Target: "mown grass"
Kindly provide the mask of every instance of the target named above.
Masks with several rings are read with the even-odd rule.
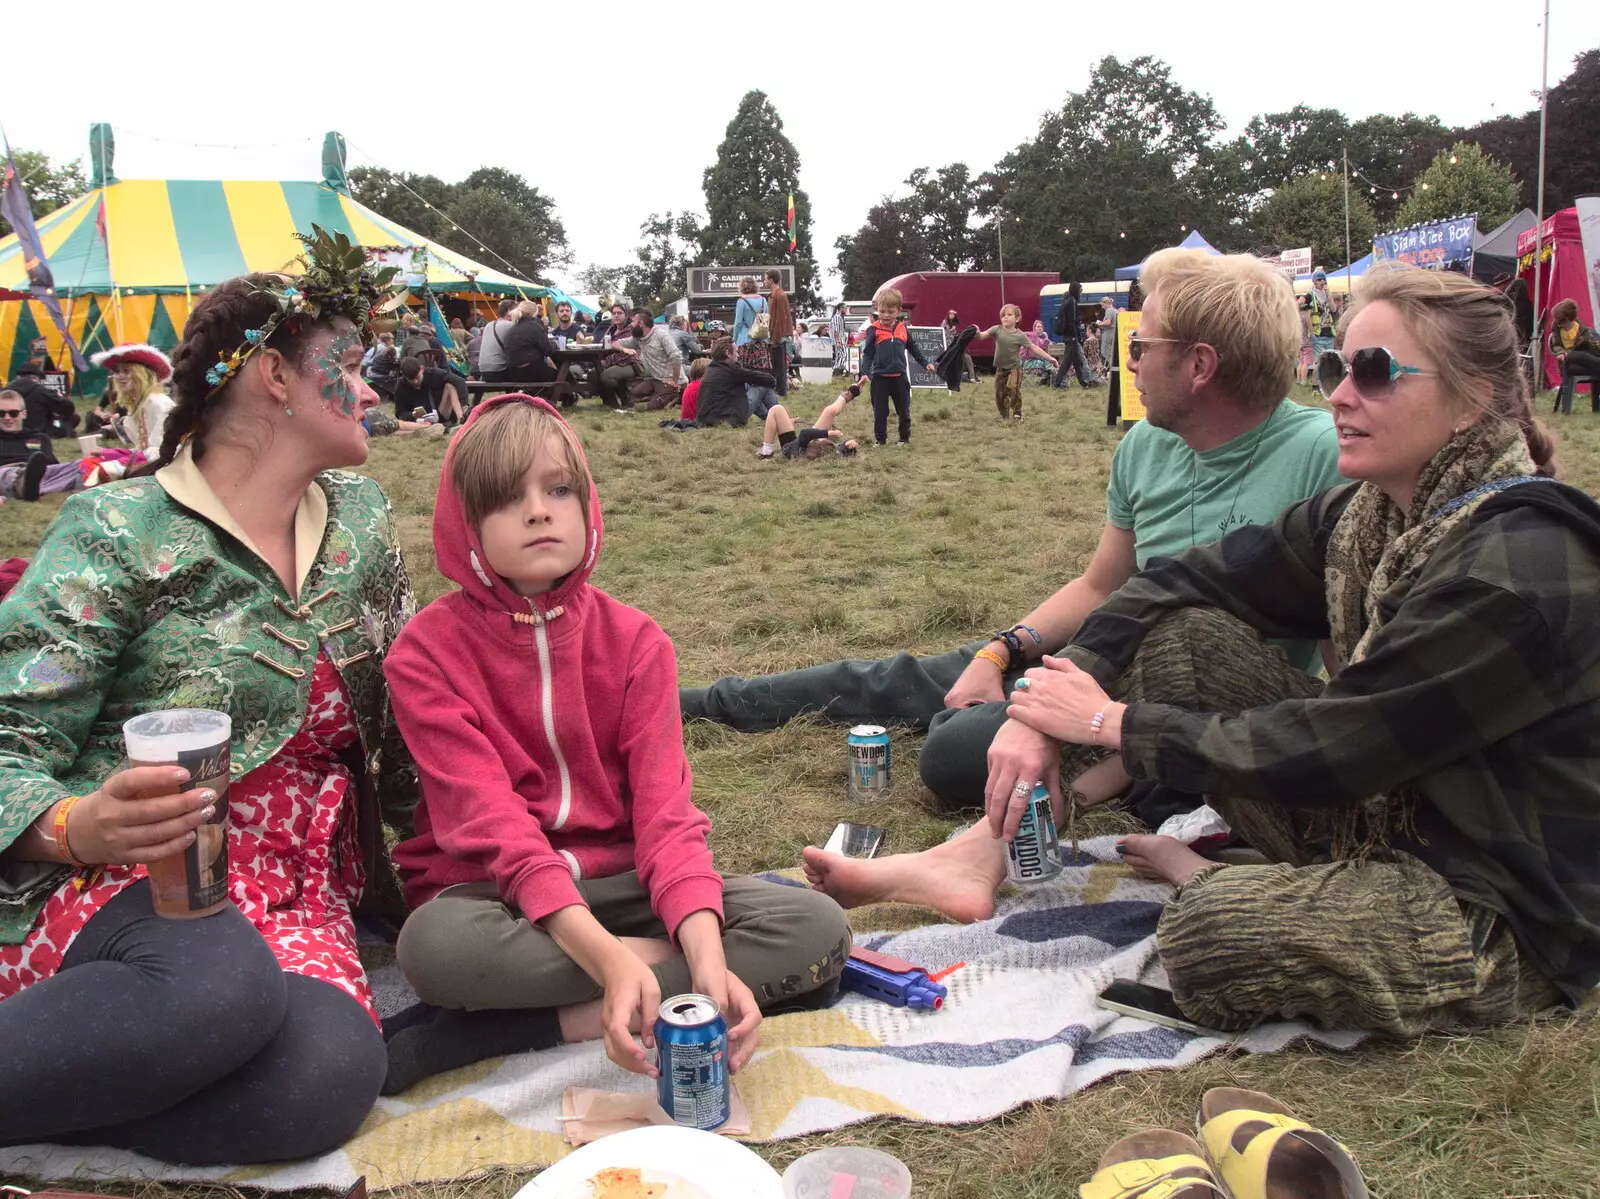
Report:
[[[1117,433],[1103,426],[1103,391],[1051,393],[1029,383],[1022,426],[997,423],[986,386],[951,396],[917,393],[913,449],[870,450],[854,461],[759,462],[757,430],[662,432],[647,415],[620,417],[585,404],[573,414],[604,497],[607,534],[594,582],[655,616],[675,640],[685,682],[799,666],[840,657],[945,649],[1015,617],[1086,565],[1104,519],[1103,493]],[[1200,1095],[1210,1085],[1237,1085],[1268,1091],[1354,1148],[1375,1194],[1394,1197],[1543,1196],[1573,1199],[1600,1191],[1600,1022],[1591,1011],[1478,1034],[1368,1045],[1344,1054],[1305,1045],[1264,1057],[1221,1055],[1180,1071],[1121,1076],[1062,1102],[1036,1104],[979,1125],[950,1128],[885,1121],[757,1148],[778,1167],[824,1143],[867,1143],[890,1150],[911,1166],[919,1196],[1072,1197],[1112,1139],[1145,1126],[1191,1128]],[[916,738],[897,735],[901,785],[891,802],[865,811],[846,800],[842,731],[802,722],[771,734],[745,735],[701,723],[686,733],[699,802],[712,814],[718,863],[729,873],[788,865],[846,815],[890,826],[892,850],[923,848],[945,838],[953,823],[932,814],[915,784]],[[430,521],[442,443],[391,440],[375,443],[368,469],[390,494],[422,602],[448,588],[434,568]],[[1600,418],[1586,412],[1553,420],[1567,479],[1600,494]],[[503,1199],[535,1173],[532,1167],[464,1182],[404,1188],[398,1199]],[[0,510],[0,556],[30,553],[56,506],[6,503]],[[196,1199],[224,1188],[103,1185],[150,1199]],[[857,914],[859,929],[926,920],[927,912],[875,909]],[[810,418],[831,397],[830,389],[807,388],[794,397],[796,412]],[[871,414],[860,404],[842,422],[851,435],[868,431]]]

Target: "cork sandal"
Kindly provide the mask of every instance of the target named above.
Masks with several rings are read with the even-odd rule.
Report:
[[[1331,1137],[1294,1117],[1282,1104],[1266,1094],[1235,1088],[1214,1088],[1203,1096],[1199,1116],[1199,1132],[1209,1161],[1233,1199],[1371,1199],[1360,1172],[1348,1151]]]
[[[1202,1147],[1189,1136],[1166,1130],[1148,1130],[1122,1138],[1106,1150],[1092,1179],[1078,1188],[1081,1199],[1225,1199],[1225,1194],[1202,1155]]]

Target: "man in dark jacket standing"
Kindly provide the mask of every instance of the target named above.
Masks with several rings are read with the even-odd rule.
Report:
[[[1079,305],[1081,297],[1081,283],[1073,281],[1062,299],[1055,323],[1055,334],[1065,344],[1053,385],[1057,390],[1066,388],[1069,370],[1074,370],[1082,387],[1096,386],[1098,382],[1089,371],[1082,344],[1084,332]]]
[[[7,389],[20,394],[27,408],[23,427],[30,432],[41,433],[51,438],[75,436],[80,419],[70,399],[47,386],[43,380],[43,370],[29,362],[18,369],[17,377],[7,384]]]

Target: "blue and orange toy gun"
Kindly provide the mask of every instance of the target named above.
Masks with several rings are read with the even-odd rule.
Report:
[[[844,969],[842,980],[843,987],[896,1006],[938,1011],[942,1006],[948,993],[945,986],[932,980],[927,971],[908,962],[864,948],[853,948]]]

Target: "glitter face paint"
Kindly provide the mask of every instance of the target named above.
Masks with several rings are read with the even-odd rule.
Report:
[[[359,398],[349,373],[355,364],[347,365],[345,360],[350,351],[362,349],[362,341],[355,333],[346,331],[336,334],[324,349],[318,352],[312,364],[318,375],[319,391],[324,402],[348,419],[355,419],[359,409]]]

